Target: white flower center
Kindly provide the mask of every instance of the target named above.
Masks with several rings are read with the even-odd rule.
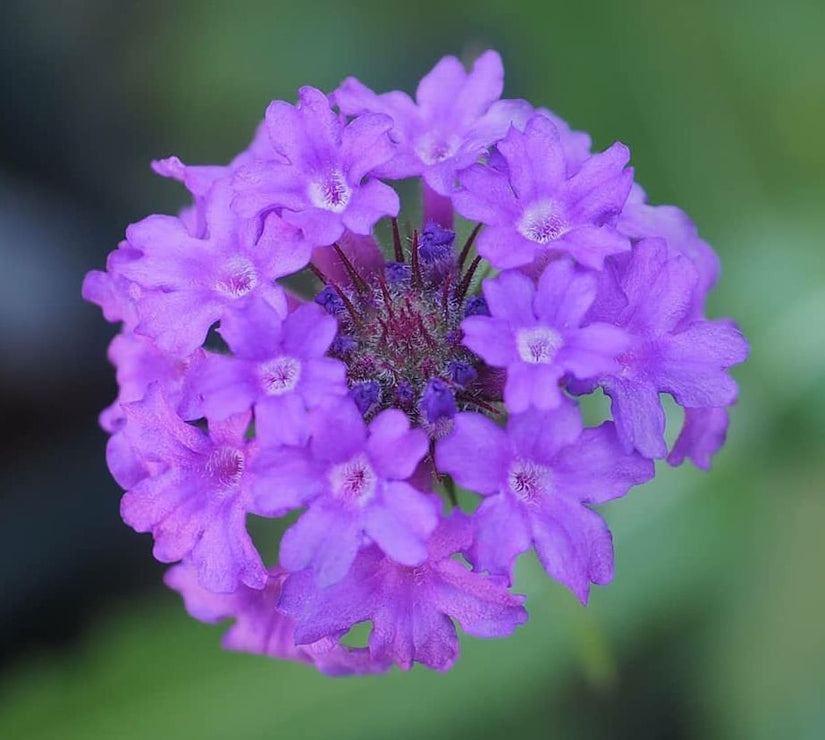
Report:
[[[527,503],[535,501],[538,497],[551,494],[553,486],[553,477],[551,469],[529,460],[515,459],[509,468],[507,481],[510,491],[521,501]]]
[[[560,212],[558,204],[551,200],[542,200],[534,203],[525,209],[521,218],[517,225],[517,230],[527,239],[540,244],[545,244],[560,237],[565,232],[566,226]]]
[[[239,484],[245,468],[245,457],[241,450],[232,447],[224,446],[215,449],[208,458],[206,465],[207,472],[221,489],[233,489]]]
[[[269,395],[281,395],[293,391],[301,377],[301,362],[296,358],[289,356],[282,356],[263,363],[259,366],[259,377],[265,393]]]
[[[459,137],[454,135],[446,139],[434,133],[427,133],[418,139],[415,146],[415,150],[420,159],[427,165],[432,165],[437,164],[446,160],[453,156],[457,151],[460,141]]]
[[[254,266],[250,261],[242,257],[232,257],[223,265],[222,277],[216,284],[216,288],[222,293],[230,297],[236,298],[244,296],[253,290],[258,282],[258,276]]]
[[[333,495],[337,498],[347,503],[363,506],[374,496],[378,479],[365,455],[359,453],[348,461],[334,466],[329,471],[328,475]]]
[[[523,361],[532,364],[548,364],[552,362],[557,352],[563,344],[563,340],[560,334],[548,327],[538,326],[518,330],[516,336],[516,343],[518,354]]]
[[[352,193],[343,174],[339,171],[335,170],[310,183],[309,188],[309,199],[315,207],[338,213],[343,212],[350,200]]]

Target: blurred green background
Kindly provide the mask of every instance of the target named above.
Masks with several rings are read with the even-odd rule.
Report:
[[[13,372],[9,352],[3,360],[4,418],[30,427],[5,447],[0,518],[6,662],[0,675],[0,738],[43,738],[791,738],[825,738],[825,536],[825,125],[825,3],[742,0],[683,2],[381,2],[73,2],[4,3],[0,50],[5,105],[0,182],[5,197],[27,191],[36,218],[66,218],[51,236],[24,242],[11,220],[0,221],[3,264],[13,275],[26,243],[41,267],[34,290],[47,274],[67,296],[43,324],[75,337],[66,354],[61,400],[48,403],[29,370],[46,364],[43,334],[32,335],[24,372]],[[605,508],[615,536],[617,573],[612,586],[596,589],[586,610],[528,559],[522,559],[516,590],[529,594],[530,623],[506,641],[463,640],[463,656],[447,675],[416,668],[408,674],[332,680],[308,668],[219,650],[222,629],[188,619],[176,595],[163,589],[148,541],[117,521],[117,489],[104,473],[104,436],[94,426],[94,414],[115,395],[103,348],[112,331],[77,296],[83,271],[101,266],[127,223],[153,211],[175,211],[184,193],[150,174],[148,159],[176,152],[186,162],[224,162],[245,146],[269,99],[291,99],[303,83],[329,90],[350,73],[379,91],[413,86],[441,55],[454,52],[468,60],[489,46],[502,52],[507,72],[506,95],[550,107],[604,148],[618,138],[630,146],[638,178],[654,203],[676,203],[688,212],[722,257],[723,276],[711,300],[711,313],[737,318],[753,347],[750,361],[733,373],[742,385],[728,440],[711,473],[662,467],[657,480]],[[16,296],[5,290],[4,328],[31,314],[36,291]]]

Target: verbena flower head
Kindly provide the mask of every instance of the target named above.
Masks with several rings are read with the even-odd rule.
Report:
[[[452,666],[460,649],[455,625],[481,638],[507,636],[527,619],[523,596],[511,592],[518,556],[534,549],[545,571],[586,604],[593,584],[607,584],[614,574],[612,536],[596,508],[654,477],[656,459],[707,467],[724,441],[737,388],[728,370],[746,358],[748,346],[733,322],[705,317],[706,296],[719,276],[718,258],[682,210],[651,205],[633,178],[627,147],[617,143],[600,153],[553,112],[502,97],[504,72],[496,52],[485,52],[468,72],[455,57],[443,58],[421,82],[414,100],[400,91],[376,94],[351,77],[330,94],[302,87],[297,105],[275,100],[251,145],[227,166],[187,166],[174,156],[153,163],[157,173],[183,182],[193,201],[179,216],[153,215],[129,227],[103,272],[89,272],[82,293],[122,328],[109,349],[121,390],[100,421],[111,434],[107,457],[112,474],[125,491],[120,509],[127,524],[153,536],[155,557],[175,565],[166,576],[193,616],[208,623],[233,618],[225,647],[309,663],[331,675],[378,672],[419,663],[441,671]],[[290,516],[275,564],[265,565],[247,529],[248,515],[273,519]],[[401,206],[392,181],[417,177],[423,198],[421,222],[397,221]],[[583,425],[578,399],[600,389],[612,400],[610,417],[592,428]],[[663,393],[684,409],[683,428],[670,450],[665,440]],[[352,648],[351,629],[369,622],[367,644]]]

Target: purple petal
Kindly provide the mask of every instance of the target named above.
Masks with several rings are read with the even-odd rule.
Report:
[[[515,559],[531,547],[532,537],[520,507],[508,494],[498,494],[486,498],[472,516],[475,530],[475,535],[469,557],[476,569],[487,571],[493,575],[500,575],[510,580]]]
[[[344,225],[355,234],[366,235],[370,234],[377,221],[386,216],[397,216],[400,208],[400,203],[397,193],[389,186],[376,180],[368,180],[355,191],[347,208],[342,215]],[[326,242],[317,242],[321,244]]]
[[[452,108],[460,113],[465,122],[474,120],[485,112],[492,103],[500,98],[503,90],[504,80],[504,73],[502,61],[500,55],[492,50],[488,50],[476,59],[472,69],[463,82],[455,97],[449,93],[445,94],[444,90],[439,91],[442,101],[446,98]],[[419,86],[417,97],[421,104],[421,86]]]
[[[622,288],[628,300],[627,325],[636,332],[657,336],[672,330],[687,315],[697,279],[696,271],[686,258],[677,257],[668,259],[666,243],[658,239],[644,239],[635,246],[631,260],[622,279]]]
[[[528,615],[523,607],[524,597],[511,594],[501,583],[468,571],[459,562],[445,561],[440,570],[442,580],[435,585],[432,593],[435,607],[457,620],[463,629],[470,634],[485,638],[506,636],[512,633],[518,625],[525,623]]]
[[[551,245],[556,248],[563,249],[584,266],[597,270],[602,270],[604,259],[608,256],[630,250],[630,241],[611,227],[603,226],[585,225],[571,230]]]
[[[536,258],[537,244],[525,238],[510,226],[488,226],[481,233],[477,242],[478,254],[483,257],[498,269],[503,270],[524,266],[529,264]]]
[[[515,345],[512,331],[507,321],[483,316],[471,316],[464,320],[461,325],[463,336],[462,343],[485,360],[489,364],[496,367],[506,367],[515,360]]]
[[[452,199],[456,211],[467,219],[481,222],[489,226],[510,226],[520,210],[517,201],[506,175],[483,165],[476,164],[460,172],[459,179],[462,188],[453,194]]]
[[[535,315],[533,309],[533,297],[535,293],[535,287],[531,279],[516,271],[506,271],[493,280],[486,280],[483,284],[483,292],[492,316],[499,319],[503,319],[515,325],[529,325],[535,323]]]
[[[206,358],[189,377],[189,391],[193,396],[188,407],[194,415],[218,419],[225,419],[230,416],[250,409],[259,392],[254,363],[223,355],[210,354]]]
[[[322,474],[302,449],[290,447],[273,447],[260,452],[254,460],[253,468],[257,475],[252,486],[254,513],[271,517],[281,516],[292,510],[302,506],[323,490],[324,482]]]
[[[349,459],[364,448],[367,440],[367,429],[362,416],[353,402],[348,399],[332,400],[317,409],[312,418],[312,437],[311,446],[314,456],[321,460],[332,462],[342,462]]]
[[[565,344],[559,352],[558,363],[578,378],[593,378],[618,369],[616,357],[627,348],[631,338],[619,327],[601,323],[595,323],[571,333],[565,337]]]
[[[726,408],[687,408],[685,412],[684,424],[677,440],[667,459],[668,463],[675,466],[680,465],[687,456],[697,466],[708,471],[711,466],[711,458],[721,447],[725,441],[729,419]]]
[[[421,109],[425,117],[436,117],[440,111],[449,110],[453,106],[467,75],[462,64],[456,57],[448,56],[441,59],[435,66],[420,82],[416,91],[416,102]]]
[[[578,173],[567,184],[567,195],[575,205],[575,212],[580,222],[603,223],[605,218],[619,213],[627,199],[632,184],[633,174],[631,169],[623,169],[631,157],[628,148],[617,141],[604,152],[595,154],[585,161]]]
[[[284,211],[281,218],[302,230],[306,239],[317,246],[329,246],[338,240],[344,232],[344,227],[341,214],[318,208],[309,208],[299,211]]]
[[[507,370],[507,378],[504,389],[504,400],[510,413],[520,413],[526,411],[533,405],[546,410],[557,407],[562,402],[562,396],[558,386],[558,381],[562,374],[562,370],[552,365],[532,365],[525,363],[519,362],[510,365]]]
[[[547,324],[559,328],[574,328],[580,326],[585,315],[595,299],[597,286],[596,277],[592,273],[577,271],[572,261],[566,258],[560,258],[549,263],[539,279],[534,299],[534,305],[537,317]]]
[[[330,635],[342,634],[358,623],[370,619],[376,602],[381,596],[379,589],[381,585],[375,574],[384,557],[378,548],[370,548],[361,553],[349,573],[343,580],[324,589],[318,587],[312,572],[308,570],[293,574],[287,578],[282,587],[278,608],[296,621],[295,640],[298,645],[312,643]]]
[[[202,270],[203,263],[212,257],[206,243],[190,236],[184,225],[178,218],[160,215],[152,215],[128,227],[126,233],[127,243],[144,254],[141,258],[120,264],[119,273],[147,288],[180,288],[189,286]]]
[[[453,432],[438,442],[436,450],[436,461],[439,470],[450,474],[459,485],[486,496],[496,491],[505,477],[509,458],[509,447],[504,431],[484,416],[474,413],[459,413],[454,418]]]
[[[265,218],[263,230],[255,248],[261,252],[267,276],[271,279],[293,274],[301,270],[309,263],[312,252],[312,244],[304,238],[303,233],[271,211]]]
[[[329,501],[320,500],[315,503],[284,533],[280,548],[280,561],[283,567],[291,571],[300,571],[310,566],[315,573],[318,586],[324,588],[339,581],[347,574],[358,551],[361,541],[361,529],[356,515]]]
[[[329,348],[338,329],[336,320],[325,313],[321,307],[312,303],[301,306],[287,316],[282,327],[283,335],[283,344],[285,352],[298,358],[305,359],[323,356]]]
[[[369,439],[367,443],[367,451],[377,473],[383,478],[389,480],[404,480],[410,477],[428,450],[428,439],[420,429],[411,430],[408,416],[397,409],[389,409],[378,414],[369,426]]]
[[[369,506],[365,514],[365,531],[381,548],[385,553],[398,563],[409,566],[419,565],[427,559],[427,539],[438,523],[438,516],[432,500],[405,483],[398,482],[388,484],[383,491],[382,500]]]
[[[496,146],[507,162],[509,181],[518,198],[526,203],[542,194],[554,192],[564,180],[566,175],[566,166],[557,129],[547,117],[537,114],[530,119],[523,133],[512,127],[507,136]]]
[[[379,114],[365,114],[357,118],[347,125],[342,132],[341,161],[350,183],[357,185],[374,170],[391,158],[394,152],[394,147],[387,134],[394,124],[391,117]]]
[[[653,462],[636,453],[627,453],[619,441],[614,425],[609,421],[596,428],[586,429],[574,443],[562,449],[552,465],[560,491],[566,496],[571,496],[582,502],[599,504],[624,495],[630,488],[652,479],[655,472]]]
[[[313,407],[320,404],[331,396],[343,395],[347,392],[346,377],[346,365],[340,361],[325,357],[320,359],[310,360],[302,364],[302,373],[298,389],[309,407]]]
[[[663,458],[668,453],[664,439],[665,417],[657,389],[650,382],[614,376],[604,386],[605,393],[612,399],[611,408],[619,438],[627,452],[636,449],[649,459]]]
[[[260,398],[255,407],[256,423],[256,436],[264,445],[288,445],[301,446],[307,442],[310,432],[310,421],[304,400],[299,393],[295,392]]]
[[[578,406],[571,401],[566,400],[550,412],[532,409],[522,414],[510,416],[507,426],[507,435],[511,443],[514,456],[530,459],[543,464],[549,464],[558,451],[576,441],[580,436],[582,429],[581,415]]]
[[[696,322],[683,331],[661,342],[658,363],[650,368],[650,377],[660,390],[672,393],[680,405],[688,407],[716,407],[729,405],[737,398],[737,385],[727,372],[726,368],[743,361],[748,354],[748,345],[738,328],[728,321],[720,320]]]
[[[282,315],[268,303],[262,300],[254,300],[249,302],[243,311],[229,313],[222,318],[219,333],[236,356],[243,359],[262,361],[281,354],[282,336]]]
[[[548,575],[569,588],[584,605],[588,600],[590,583],[605,584],[611,582],[613,575],[613,551],[611,534],[604,521],[598,514],[577,503],[570,502],[555,496],[547,502],[541,513],[531,518],[532,531],[537,554]]]
[[[225,305],[204,290],[182,291],[175,292],[149,292],[144,294],[139,303],[140,322],[134,331],[154,340],[158,347],[164,351],[180,356],[188,355],[203,344],[210,327],[214,322],[220,319]],[[185,316],[187,321],[181,321],[181,316]]]
[[[247,532],[245,523],[246,513],[240,506],[225,505],[208,524],[191,553],[192,562],[197,567],[199,582],[210,591],[227,593],[234,591],[240,582],[251,588],[260,589],[266,584],[267,576],[259,554]]]

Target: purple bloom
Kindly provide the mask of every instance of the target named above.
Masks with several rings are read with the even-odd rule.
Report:
[[[719,274],[718,258],[682,210],[649,205],[633,176],[623,144],[593,155],[590,138],[549,111],[519,100],[500,100],[504,75],[498,54],[486,51],[468,73],[454,56],[443,58],[419,84],[415,101],[397,90],[379,96],[350,77],[330,98],[314,88],[301,88],[297,106],[274,100],[249,146],[225,166],[187,166],[174,156],[152,163],[156,172],[184,183],[193,200],[177,217],[156,215],[132,225],[102,271],[87,274],[82,294],[122,328],[108,352],[117,369],[119,397],[102,415],[110,472],[123,489],[122,516],[136,530],[153,534],[157,559],[181,563],[166,574],[193,616],[206,622],[234,619],[223,643],[233,649],[306,662],[329,674],[373,673],[419,663],[446,671],[459,654],[455,620],[471,635],[505,636],[526,619],[522,597],[509,593],[516,558],[534,548],[545,570],[586,603],[591,583],[606,584],[613,575],[612,535],[594,508],[654,476],[654,457],[706,468],[724,441],[737,388],[728,370],[747,356],[747,344],[732,321],[705,319],[705,301]],[[377,177],[419,179],[422,219],[416,224],[391,223],[390,243],[380,244],[373,228],[381,217],[399,214],[398,195]],[[293,518],[280,541],[279,561],[266,568],[246,529],[246,515]],[[612,399],[612,421],[583,429],[577,397],[601,389]],[[684,410],[682,430],[668,455],[660,393],[670,393]],[[368,648],[346,647],[350,628],[371,621]],[[455,242],[454,210],[477,222],[463,244]],[[470,515],[456,509],[474,495],[482,499]]]
[[[737,327],[730,321],[691,320],[693,298],[698,278],[697,271],[686,257],[679,255],[669,257],[666,243],[659,239],[646,239],[636,245],[631,256],[616,265],[605,277],[624,298],[625,306],[616,313],[615,298],[597,301],[589,317],[596,319],[610,319],[629,333],[633,340],[626,350],[617,356],[618,370],[600,375],[598,382],[612,401],[612,411],[619,435],[627,450],[636,449],[647,457],[660,458],[668,454],[664,438],[665,415],[658,395],[662,392],[670,393],[681,406],[694,409],[724,407],[733,403],[737,395],[737,385],[727,371],[732,366],[745,360],[749,348]]]
[[[629,240],[612,227],[626,200],[632,183],[633,173],[626,165],[630,154],[624,145],[617,143],[601,154],[593,155],[570,177],[558,130],[546,116],[537,113],[528,123],[523,133],[514,128],[496,146],[507,167],[506,171],[476,163],[458,175],[462,188],[452,196],[455,208],[461,215],[488,225],[478,239],[478,252],[497,268],[502,269],[527,265],[550,250],[569,254],[584,265],[600,269],[605,256],[629,250]]]
[[[583,319],[596,295],[596,280],[591,274],[580,272],[565,258],[548,264],[536,288],[531,279],[520,273],[509,271],[483,285],[491,316],[470,316],[462,324],[465,344],[492,366],[507,368],[507,380],[503,394],[509,410],[516,413],[523,411],[532,405],[542,409],[551,409],[561,402],[559,382],[567,372],[581,378],[589,378],[616,367],[615,357],[628,343],[623,331],[604,323],[592,323],[582,328]]]
[[[188,386],[190,415],[219,420],[251,409],[254,404],[258,438],[266,442],[298,444],[306,438],[306,412],[330,397],[346,394],[345,367],[341,362],[325,356],[335,336],[338,324],[317,305],[304,304],[281,320],[279,313],[264,301],[251,304],[242,316],[228,315],[218,330],[235,356],[210,353],[189,377]]]
[[[255,511],[271,516],[307,502],[308,510],[284,535],[280,551],[281,564],[292,572],[312,567],[321,587],[340,581],[349,569],[366,536],[397,562],[408,565],[419,565],[426,557],[426,540],[437,524],[437,511],[431,500],[406,482],[428,450],[427,437],[419,430],[412,430],[407,415],[395,409],[382,412],[367,426],[354,403],[342,401],[319,409],[314,414],[311,442],[308,449],[286,448],[268,450],[262,453],[257,467],[261,477],[255,488]]]
[[[392,137],[398,144],[397,154],[379,169],[382,176],[398,178],[420,175],[429,188],[442,195],[449,195],[454,188],[456,173],[477,161],[485,154],[488,147],[505,135],[511,124],[526,121],[533,108],[524,100],[499,100],[503,89],[503,68],[500,55],[490,50],[477,59],[471,72],[467,73],[456,57],[445,57],[419,82],[415,103],[404,93],[396,91],[378,95],[354,78],[347,78],[332,96],[343,112],[349,115],[372,113],[386,114],[393,120]]]
[[[474,516],[476,532],[469,558],[479,570],[510,577],[515,557],[533,545],[547,573],[571,589],[583,603],[587,601],[590,583],[605,584],[613,578],[612,538],[602,518],[584,504],[599,504],[625,494],[631,487],[649,480],[654,474],[653,464],[639,455],[624,453],[611,423],[583,431],[578,409],[568,400],[552,412],[531,411],[510,417],[506,431],[479,414],[467,413],[456,415],[454,434],[438,442],[437,461],[439,469],[452,475],[456,482],[487,497]],[[466,465],[471,457],[474,465]]]
[[[343,235],[345,229],[366,236],[381,217],[398,215],[399,207],[398,197],[390,187],[369,176],[392,157],[394,150],[388,136],[393,120],[383,115],[363,115],[345,126],[331,110],[326,96],[316,88],[304,87],[299,92],[299,103],[295,107],[279,100],[271,103],[265,115],[272,151],[270,158],[257,160],[238,169],[233,182],[236,191],[235,206],[240,215],[251,217],[277,208],[284,220],[301,229],[308,242],[320,246],[331,245]]]
[[[482,637],[506,636],[527,619],[522,597],[510,594],[501,583],[469,571],[451,556],[469,547],[472,540],[472,526],[461,514],[455,512],[450,518],[443,520],[428,542],[428,558],[416,567],[401,565],[384,556],[377,547],[363,549],[344,579],[329,588],[318,588],[308,570],[290,576],[284,584],[279,607],[296,621],[295,635],[297,644],[310,644],[329,635],[341,634],[357,623],[370,620],[372,625],[369,641],[370,654],[375,661],[393,661],[407,671],[415,661],[438,670],[448,670],[458,656],[459,645],[453,618],[465,632]]]
[[[266,248],[265,240],[256,244],[252,224],[238,222],[229,211],[230,193],[225,183],[219,182],[210,193],[206,214],[209,236],[202,239],[192,237],[180,219],[168,216],[151,216],[127,228],[127,240],[130,247],[141,252],[140,258],[118,263],[115,274],[131,280],[142,289],[135,303],[140,320],[135,331],[152,339],[161,350],[186,356],[202,344],[211,325],[231,313],[245,310],[254,298],[264,299],[283,313],[287,310],[283,290],[272,283],[282,273],[276,255]]]
[[[120,445],[109,447],[111,471],[130,469],[132,473],[117,480],[128,488],[121,501],[121,513],[125,522],[139,532],[151,532],[155,540],[154,556],[164,563],[189,558],[197,569],[199,583],[211,591],[230,592],[241,582],[253,588],[263,588],[266,578],[263,563],[244,527],[251,481],[248,465],[256,445],[243,439],[249,423],[247,413],[232,417],[221,423],[210,423],[208,434],[185,422],[174,412],[157,385],[152,385],[143,400],[123,406],[127,421],[119,433]],[[143,476],[136,480],[132,458],[139,458],[144,470]]]
[[[334,676],[384,672],[390,664],[372,660],[367,649],[345,647],[339,644],[338,635],[323,637],[310,644],[296,645],[294,637],[295,622],[276,608],[286,572],[277,568],[268,572],[266,584],[261,590],[242,585],[233,593],[214,593],[202,587],[198,581],[195,570],[189,563],[183,563],[168,570],[164,579],[167,585],[181,594],[190,615],[204,623],[215,623],[228,619],[235,619],[234,623],[224,636],[223,644],[226,649],[263,655],[313,664],[323,673]]]

